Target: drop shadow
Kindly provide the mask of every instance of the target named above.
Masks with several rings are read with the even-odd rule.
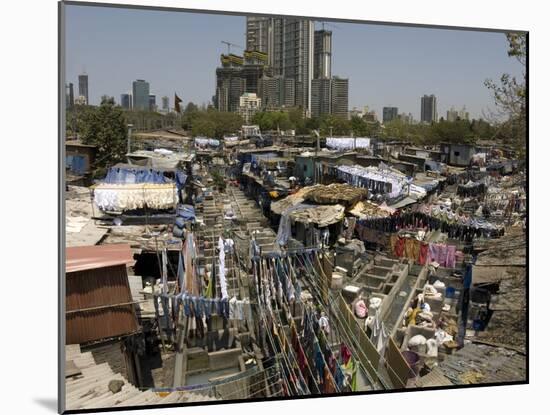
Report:
[[[51,411],[52,412],[57,413],[58,408],[57,403],[58,405],[57,399],[53,398],[34,398],[34,402],[43,407]]]

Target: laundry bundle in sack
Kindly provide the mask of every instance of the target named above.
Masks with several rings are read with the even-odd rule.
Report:
[[[193,205],[179,204],[176,210],[176,214],[175,225],[173,228],[173,235],[178,238],[183,238],[185,234],[185,224],[189,222],[195,222],[195,211]]]

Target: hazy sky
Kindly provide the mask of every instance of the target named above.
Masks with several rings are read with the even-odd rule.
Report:
[[[150,82],[151,93],[157,94],[157,105],[161,105],[161,96],[168,95],[172,107],[174,91],[183,99],[184,106],[189,100],[199,104],[210,102],[215,90],[215,70],[219,63],[219,55],[227,51],[222,39],[245,47],[245,17],[179,12],[136,10],[69,5],[66,12],[67,37],[66,42],[67,82],[73,82],[78,96],[78,74],[85,70],[89,77],[89,96],[91,104],[98,104],[102,95],[107,94],[120,101],[120,94],[131,91],[132,80],[144,79]],[[465,105],[471,117],[480,117],[483,110],[493,107],[491,95],[482,83],[486,78],[498,79],[503,72],[519,76],[522,70],[516,60],[507,56],[507,43],[504,34],[496,33],[342,23],[335,23],[336,27],[326,27],[333,31],[332,74],[349,78],[349,108],[367,106],[381,117],[383,106],[398,106],[399,112],[412,113],[415,119],[420,119],[420,97],[424,94],[436,94],[438,115],[445,116],[447,109],[453,106],[458,109]]]

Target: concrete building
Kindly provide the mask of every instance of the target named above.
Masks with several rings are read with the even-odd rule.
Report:
[[[314,32],[314,66],[313,77],[314,79],[325,78],[331,78],[332,44],[332,32],[325,30],[319,30]]]
[[[254,93],[244,93],[240,98],[239,113],[242,117],[245,123],[247,124],[251,121],[254,116],[261,108],[261,99]]]
[[[79,95],[75,100],[75,105],[87,105],[87,101],[85,96]]]
[[[254,16],[248,16],[246,19],[246,50],[248,51],[263,52],[267,57],[267,64],[272,66],[273,60],[273,22],[274,18]]]
[[[132,95],[127,93],[123,93],[125,94],[121,94],[120,103],[121,103],[121,107],[127,110],[131,110],[132,108]]]
[[[437,122],[437,109],[436,98],[433,94],[431,95],[424,95],[421,99],[421,122],[428,123]]]
[[[73,108],[74,106],[75,101],[74,96],[74,88],[73,83],[69,83],[66,88],[67,88],[66,101],[66,107],[69,108]]]
[[[329,78],[323,78],[319,79],[313,79],[311,89],[312,93],[312,97],[311,116],[316,118],[326,114],[331,114],[331,86],[332,80]]]
[[[168,96],[164,96],[161,98],[162,102],[162,110],[165,112],[169,112],[169,98]]]
[[[441,153],[441,161],[450,165],[462,167],[469,166],[472,157],[476,152],[475,146],[468,144],[441,143],[440,147]]]
[[[88,105],[89,103],[89,98],[88,79],[88,75],[85,73],[78,76],[79,87],[78,92],[79,92],[79,96],[83,96],[85,99],[85,104]]]
[[[383,107],[383,123],[389,122],[395,119],[397,119],[398,115],[398,108],[396,107]]]
[[[152,94],[151,93],[148,97],[148,107],[149,111],[155,111],[157,110],[156,99],[156,95]]]
[[[451,109],[447,111],[447,118],[446,116],[447,121],[454,122],[458,120],[469,120],[469,114],[466,110],[465,106],[463,106],[461,110],[457,110],[453,107],[451,107]]]
[[[262,52],[267,55],[267,62],[269,69],[268,76],[281,76],[285,78],[294,80],[295,96],[295,102],[291,105],[302,107],[305,114],[309,116],[311,105],[311,81],[313,77],[314,21],[294,18],[281,18],[247,17],[246,44],[248,50]]]
[[[238,110],[240,103],[240,97],[245,93],[246,81],[243,76],[241,67],[231,66],[226,66],[216,69],[216,93],[214,99],[214,106],[220,111],[231,112],[235,112]]]
[[[263,108],[272,109],[286,107],[293,107],[295,103],[295,84],[294,79],[286,78],[281,76],[269,77],[263,76],[259,82],[259,91],[258,95],[261,96]]]
[[[295,80],[296,94],[296,100],[295,105],[301,107],[306,115],[309,116],[311,107],[311,81],[313,78],[313,52],[314,22],[309,20],[297,19],[284,19],[284,50],[283,75],[288,78],[292,78]]]
[[[331,114],[340,117],[347,119],[348,115],[349,101],[349,80],[347,79],[334,76],[331,83]]]
[[[406,113],[402,113],[397,116],[397,119],[401,120],[403,123],[408,124],[413,124],[414,120],[412,115],[411,113],[405,114]]]
[[[312,94],[311,116],[315,117],[319,117],[326,114],[329,114],[348,119],[348,94],[349,84],[348,79],[334,77],[332,78],[327,78],[313,79],[311,88]]]
[[[149,83],[144,80],[138,80],[134,81],[132,87],[133,109],[138,110],[149,110],[149,98],[150,92],[149,87]]]

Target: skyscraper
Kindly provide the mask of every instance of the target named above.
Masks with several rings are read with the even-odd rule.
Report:
[[[236,112],[238,110],[240,103],[240,97],[245,93],[246,81],[242,73],[242,66],[227,65],[216,69],[216,93],[214,99],[214,106],[220,111]]]
[[[348,111],[349,107],[348,103],[349,97],[349,80],[347,79],[334,76],[331,82],[331,114],[340,117],[348,119]]]
[[[429,123],[437,121],[437,115],[436,98],[433,94],[431,95],[424,95],[421,99],[421,122]]]
[[[162,110],[166,112],[170,111],[169,110],[169,97],[167,96],[163,96],[162,99]]]
[[[279,76],[270,77],[264,76],[260,79],[258,91],[262,101],[263,108],[270,109],[274,109],[284,107],[292,107],[295,103],[295,87],[294,80],[289,78],[285,78],[279,75]]]
[[[121,94],[120,103],[121,101],[121,107],[125,109],[130,110],[132,107],[132,95],[127,93],[123,94]]]
[[[311,103],[311,82],[313,75],[314,21],[295,18],[279,18],[247,17],[246,45],[248,50],[259,51],[267,55],[267,61],[270,71],[270,75],[283,77],[294,80],[295,94],[295,105],[303,108],[305,113],[309,114]]]
[[[86,104],[89,105],[88,84],[88,75],[85,73],[78,76],[79,87],[78,92],[79,90],[79,96],[83,96],[85,99]]]
[[[156,95],[152,94],[151,94],[149,95],[148,96],[148,107],[149,111],[155,111],[157,110],[156,101]]]
[[[74,106],[74,88],[73,83],[69,83],[67,89],[68,89],[67,96],[67,107],[69,108],[73,108]]]
[[[132,85],[133,109],[138,110],[149,110],[149,83],[144,80],[138,80],[134,81]]]
[[[384,123],[389,122],[397,118],[398,116],[398,108],[396,107],[383,107],[383,121]]]
[[[320,78],[318,79],[313,79],[311,89],[312,97],[311,116],[317,118],[323,115],[331,113],[331,84],[332,80],[329,78]]]
[[[314,21],[299,19],[291,18],[293,19],[284,19],[284,49],[283,74],[284,76],[295,80],[296,94],[296,105],[302,107],[307,116],[310,114],[311,104],[311,81],[313,78],[313,53]]]
[[[348,79],[336,77],[330,78],[325,78],[313,79],[311,90],[312,95],[311,114],[314,117],[319,117],[323,115],[330,114],[344,118],[348,118],[348,95],[349,83]]]
[[[246,23],[246,50],[249,51],[261,52],[265,53],[268,58],[268,65],[272,65],[273,57],[269,55],[273,53],[273,24],[274,18],[254,16],[248,16]]]
[[[314,66],[313,77],[314,79],[323,78],[331,78],[331,65],[332,43],[332,32],[325,30],[319,30],[314,32]]]

